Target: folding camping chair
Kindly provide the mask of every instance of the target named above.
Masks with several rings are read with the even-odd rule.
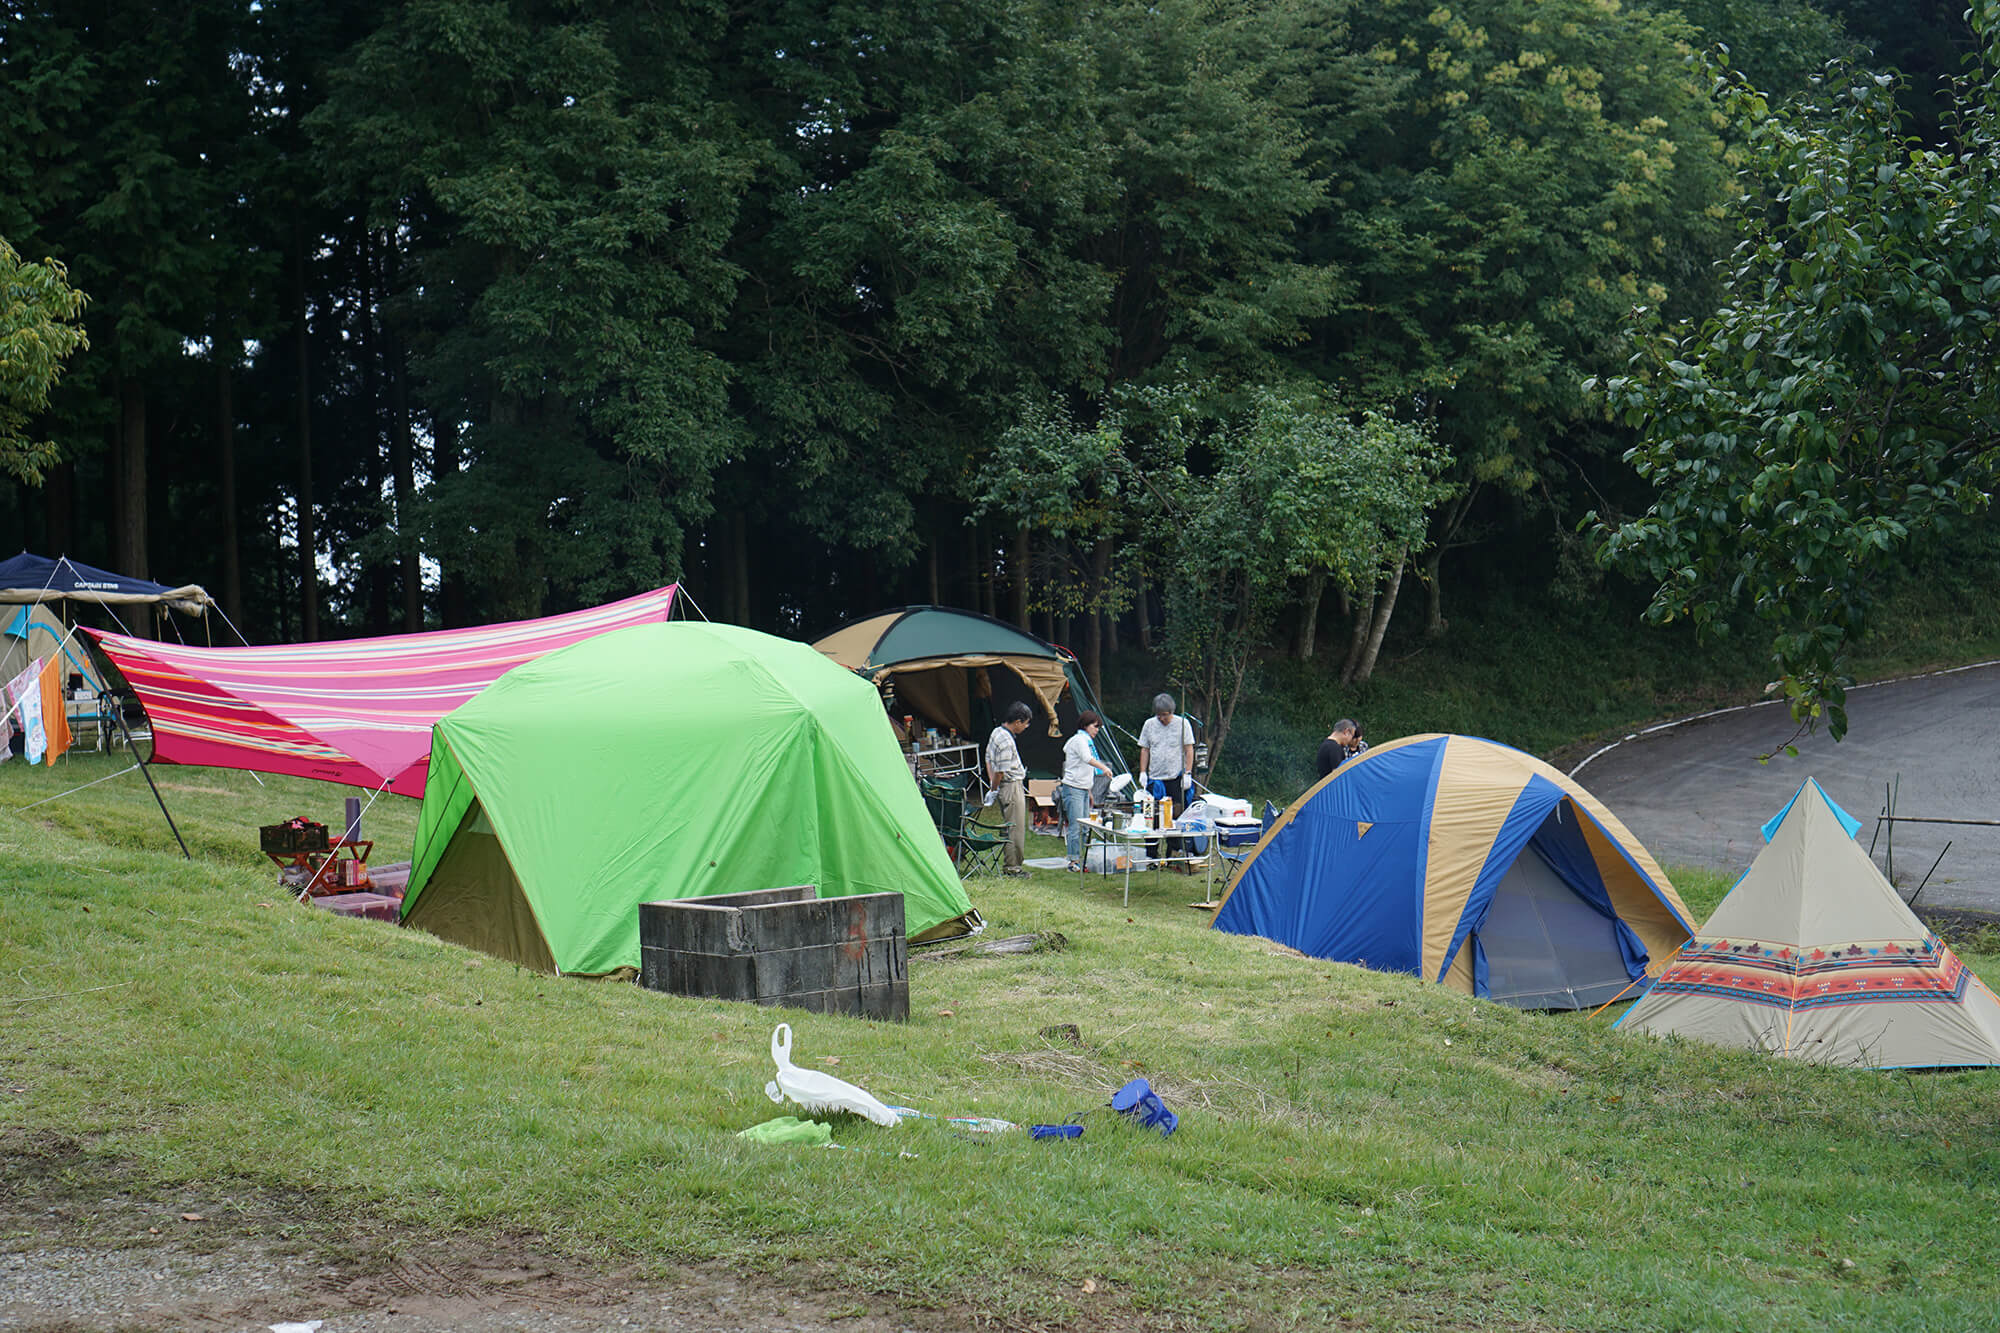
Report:
[[[961,779],[923,784],[928,805],[935,798],[938,804],[933,807],[946,848],[964,880],[977,873],[997,872],[1001,867],[1008,831],[998,807],[981,804],[980,795],[984,792],[975,773]]]

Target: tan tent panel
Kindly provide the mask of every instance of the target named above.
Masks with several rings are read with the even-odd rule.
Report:
[[[969,669],[1005,669],[1020,677],[1034,694],[1044,713],[1049,737],[1063,738],[1057,706],[1070,685],[1061,661],[977,655],[950,658],[879,668],[871,678],[878,686],[895,676],[899,693],[925,715],[948,724],[970,736],[976,731],[968,710],[963,707],[964,691],[957,677],[932,677],[930,673]]]
[[[1808,781],[1766,846],[1714,914],[1619,1024],[1624,1031],[1688,1037],[1816,1063],[1873,1068],[1956,1067],[2000,1064],[2000,1000],[1915,916],[1849,833],[1816,782]]]
[[[540,972],[552,974],[558,970],[523,888],[480,803],[475,799],[466,811],[458,831],[403,923]]]
[[[868,664],[871,652],[886,630],[904,613],[896,611],[877,615],[845,626],[813,643],[814,648],[849,670],[863,670]]]

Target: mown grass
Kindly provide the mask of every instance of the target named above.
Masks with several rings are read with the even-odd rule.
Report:
[[[2000,1074],[1839,1072],[1613,1033],[1607,1017],[1529,1015],[1205,929],[1195,879],[1138,880],[1129,911],[1111,882],[1052,873],[976,886],[994,933],[1059,932],[1069,945],[1024,956],[913,960],[911,1022],[882,1024],[667,997],[629,986],[546,979],[417,934],[292,906],[255,850],[255,824],[339,808],[335,789],[203,770],[160,770],[196,860],[182,861],[136,773],[29,811],[18,808],[122,763],[89,756],[52,771],[0,765],[0,1142],[19,1152],[53,1140],[82,1146],[81,1167],[114,1162],[164,1186],[312,1191],[387,1227],[535,1232],[580,1255],[722,1259],[757,1270],[804,1264],[857,1288],[1029,1324],[1173,1323],[1211,1328],[1528,1329],[1964,1329],[1987,1323],[2000,1293],[2000,1241],[1985,1223],[2000,1175]],[[837,1127],[844,1152],[748,1145],[734,1133],[779,1112],[764,1098],[771,1024],[792,1021],[795,1059],[922,1110],[1036,1122],[1087,1112],[1081,1141],[960,1136],[933,1124]],[[1149,1077],[1182,1119],[1168,1140],[1091,1109],[1135,1074]],[[387,854],[406,854],[415,804],[383,802],[369,816]],[[1682,874],[1681,890],[1702,913],[1725,889],[1715,876]],[[1074,1023],[1080,1044],[1042,1033]],[[2000,980],[2000,958],[1967,959]]]

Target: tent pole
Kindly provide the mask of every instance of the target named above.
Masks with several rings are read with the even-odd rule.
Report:
[[[136,743],[125,721],[122,700],[113,700],[114,716],[126,738],[134,758],[146,780],[186,859],[191,860],[191,855],[156,785],[150,775],[149,766],[138,756]]]

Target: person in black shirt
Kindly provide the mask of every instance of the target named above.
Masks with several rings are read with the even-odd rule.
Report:
[[[1317,777],[1323,779],[1342,764],[1367,748],[1367,743],[1361,739],[1361,726],[1352,719],[1344,718],[1336,723],[1328,737],[1320,743],[1316,757]]]

